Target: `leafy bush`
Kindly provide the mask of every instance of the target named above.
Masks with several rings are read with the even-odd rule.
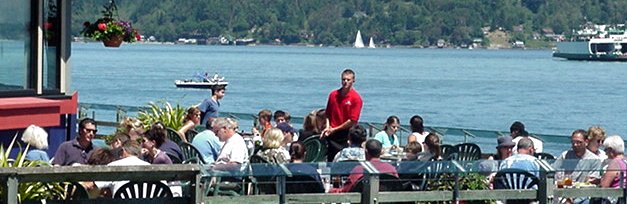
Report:
[[[489,184],[485,176],[477,173],[469,173],[467,174],[461,174],[459,177],[459,190],[489,190]],[[447,173],[441,175],[440,179],[436,181],[429,181],[428,188],[430,190],[436,191],[441,190],[446,190],[450,191],[454,190],[455,180],[454,174]],[[494,202],[490,200],[486,200],[484,201],[470,201],[467,203],[476,204],[490,204]],[[452,203],[452,201],[448,201],[446,202],[425,202],[428,203]]]
[[[65,195],[64,189],[61,183],[39,182],[31,182],[27,183],[18,183],[18,200],[21,202],[28,200],[60,199],[64,199]],[[25,160],[26,153],[31,145],[27,145],[23,151],[20,146],[16,159],[10,158],[10,154],[13,149],[16,139],[18,135],[16,134],[7,149],[4,149],[4,145],[0,146],[0,168],[10,167],[19,168],[30,167],[49,166],[49,164],[43,161],[31,161]],[[0,192],[1,194],[5,192]]]
[[[141,110],[138,114],[138,118],[144,125],[144,129],[149,129],[152,124],[156,122],[161,122],[167,127],[177,130],[182,127],[184,118],[186,114],[186,109],[177,104],[173,107],[169,102],[166,101],[156,102],[149,102],[149,108],[145,110]]]

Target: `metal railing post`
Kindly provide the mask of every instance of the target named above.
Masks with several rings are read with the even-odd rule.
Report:
[[[279,203],[282,204],[286,203],[286,189],[285,191],[286,185],[286,176],[284,175],[282,175],[277,178],[277,180],[276,189],[279,196]]]

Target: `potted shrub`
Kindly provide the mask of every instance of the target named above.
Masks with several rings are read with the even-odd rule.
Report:
[[[89,22],[85,22],[83,25],[84,27],[81,33],[84,37],[91,38],[98,41],[102,41],[105,47],[119,47],[122,42],[129,42],[129,43],[141,40],[141,38],[138,31],[132,27],[131,22],[118,20],[114,17],[114,13],[117,17],[117,7],[114,0],[111,0],[109,5],[104,5],[104,10],[102,11],[103,17],[98,19],[94,23]]]

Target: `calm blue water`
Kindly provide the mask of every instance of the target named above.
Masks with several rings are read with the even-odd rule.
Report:
[[[627,83],[624,79],[627,74],[627,63],[566,61],[552,58],[549,50],[464,50],[442,49],[366,49],[258,46],[254,47],[216,46],[154,45],[125,44],[119,49],[105,48],[99,43],[74,43],[72,49],[72,89],[79,91],[79,102],[130,105],[144,105],[150,101],[166,100],[186,106],[197,104],[210,95],[210,90],[177,89],[172,82],[177,79],[189,78],[196,72],[219,72],[230,82],[226,96],[221,102],[223,111],[249,113],[255,113],[264,108],[285,110],[296,116],[304,116],[313,109],[324,107],[329,91],[340,86],[340,72],[348,67],[357,71],[355,89],[363,96],[364,104],[361,121],[384,122],[389,115],[398,115],[404,125],[414,113],[423,116],[426,125],[492,130],[507,130],[514,120],[523,121],[530,132],[546,134],[569,135],[573,130],[597,124],[603,126],[608,134],[627,134]]]

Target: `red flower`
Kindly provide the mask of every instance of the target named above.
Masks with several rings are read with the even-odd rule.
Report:
[[[141,41],[141,35],[140,34],[136,32],[135,35],[136,41]]]
[[[99,23],[98,25],[98,29],[102,31],[106,30],[107,29],[107,25],[104,23]]]
[[[47,30],[51,30],[53,28],[53,24],[49,22],[44,22],[44,29]]]

